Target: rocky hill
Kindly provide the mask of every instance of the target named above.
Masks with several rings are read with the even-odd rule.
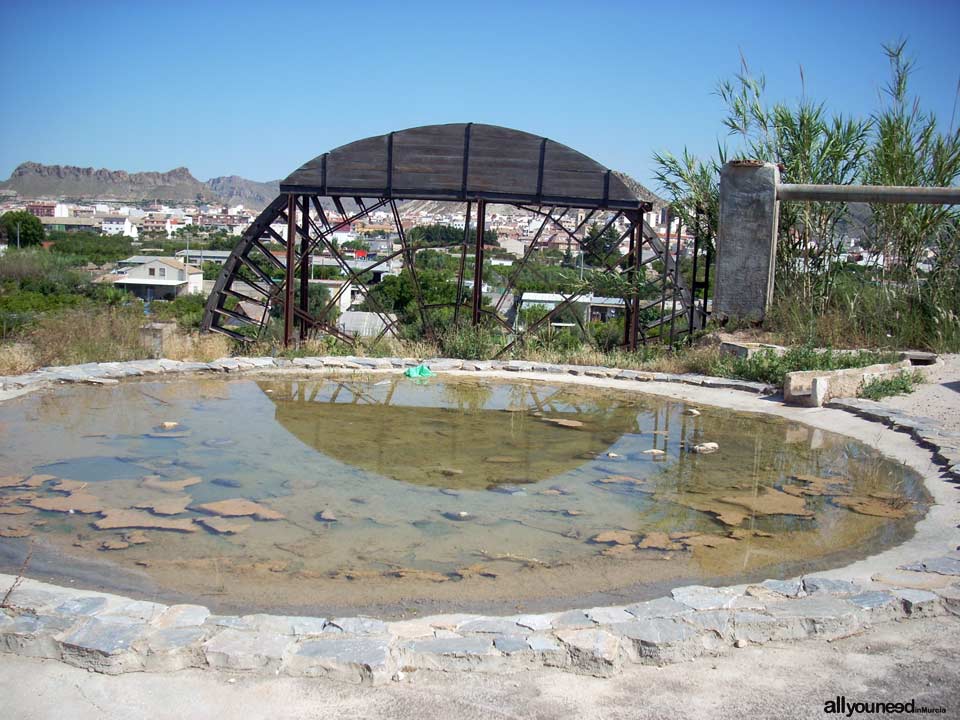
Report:
[[[42,197],[72,199],[105,199],[129,201],[159,200],[163,201],[186,200],[194,201],[215,200],[217,196],[209,187],[192,176],[187,168],[177,168],[168,172],[148,172],[136,173],[70,166],[48,165],[26,162],[16,168],[8,181],[0,183],[0,188],[14,191],[25,197],[38,198]]]
[[[246,207],[260,209],[266,207],[279,193],[279,181],[265,182],[252,181],[235,175],[212,178],[205,183],[216,195],[219,199],[232,205],[242,204]]]
[[[187,168],[181,167],[165,172],[129,173],[125,171],[42,164],[27,162],[18,166],[7,181],[0,183],[0,190],[12,191],[23,197],[75,200],[112,200],[130,202],[156,201],[171,202],[218,202],[241,203],[255,209],[264,208],[278,193],[278,182],[264,183],[247,180],[238,176],[218,177],[203,183],[195,178]]]
[[[666,205],[667,201],[660,197],[629,175],[620,171],[613,171],[613,174],[617,176],[626,186],[631,191],[641,200],[650,202],[654,205],[654,209],[658,209]]]

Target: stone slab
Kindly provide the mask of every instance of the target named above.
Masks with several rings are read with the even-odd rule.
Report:
[[[393,664],[390,657],[390,638],[365,637],[361,638],[338,638],[308,639],[300,644],[284,663],[283,670],[286,674],[304,676],[326,676],[351,682],[377,684],[388,681],[393,673]]]

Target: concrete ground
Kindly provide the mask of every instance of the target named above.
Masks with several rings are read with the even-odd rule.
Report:
[[[825,702],[841,694],[849,701],[916,702],[917,706],[947,708],[940,717],[960,717],[960,617],[948,616],[884,624],[858,636],[827,643],[816,641],[739,649],[722,656],[662,667],[630,666],[622,675],[602,679],[543,669],[519,676],[427,672],[379,687],[349,685],[321,679],[266,678],[193,670],[174,673],[137,673],[115,676],[98,675],[57,662],[0,655],[0,715],[8,720],[148,718],[152,719],[235,718],[415,718],[419,719],[576,718],[595,720],[650,718],[737,718],[823,718]]]
[[[926,368],[919,368],[925,375],[927,382],[916,387],[914,393],[886,398],[884,404],[912,415],[928,417],[937,421],[943,428],[960,432],[960,415],[957,411],[960,406],[960,354],[941,355],[942,365]]]
[[[661,668],[629,665],[615,677],[603,679],[549,670],[533,670],[520,675],[420,672],[380,687],[355,686],[322,679],[268,678],[195,670],[172,673],[136,673],[114,676],[96,674],[58,662],[0,654],[0,719],[175,718],[415,718],[419,719],[576,718],[607,720],[643,718],[815,718],[844,716],[824,714],[824,702],[843,694],[849,702],[916,702],[917,707],[946,708],[938,717],[960,717],[960,617],[948,616],[882,624],[860,635],[828,643],[815,640],[733,649],[720,658],[704,658]],[[937,418],[945,427],[960,431],[960,356],[954,355],[912,395],[889,399],[886,403],[910,413]],[[853,717],[890,717],[864,714]]]

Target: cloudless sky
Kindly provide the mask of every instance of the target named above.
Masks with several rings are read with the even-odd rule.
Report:
[[[757,2],[498,1],[448,2],[303,2],[90,0],[70,2],[0,0],[0,178],[24,161],[142,171],[188,166],[197,178],[234,174],[257,180],[280,179],[312,157],[351,140],[417,125],[469,121],[503,125],[551,137],[652,185],[653,151],[689,149],[707,156],[726,135],[720,123],[724,111],[714,92],[717,82],[738,72],[741,50],[753,71],[766,74],[770,99],[795,100],[802,94],[799,67],[803,65],[807,96],[825,101],[831,110],[865,116],[874,110],[889,68],[880,44],[906,38],[917,65],[911,88],[948,128],[960,74],[960,3],[956,0]]]

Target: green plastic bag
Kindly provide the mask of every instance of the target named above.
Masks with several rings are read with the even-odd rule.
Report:
[[[421,363],[415,367],[407,368],[404,372],[404,376],[411,378],[426,378],[434,376],[434,373],[426,365]]]

